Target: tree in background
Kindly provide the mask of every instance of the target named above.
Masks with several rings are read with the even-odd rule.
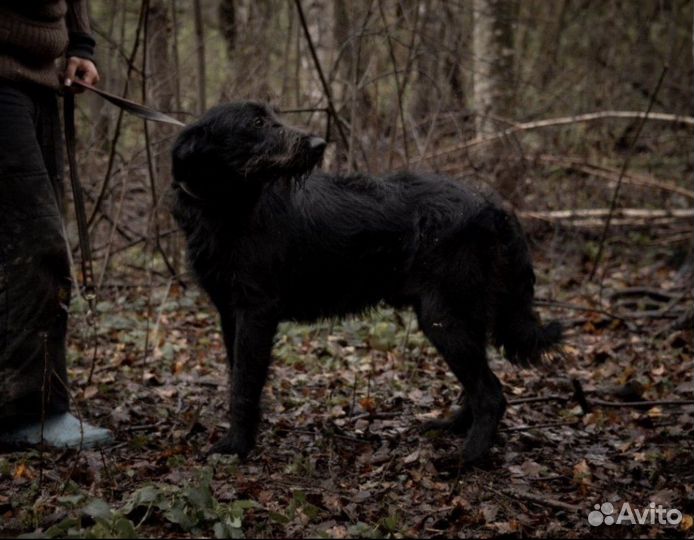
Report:
[[[473,0],[473,52],[474,56],[473,95],[475,114],[475,129],[478,137],[483,137],[507,127],[514,117],[514,20],[516,12],[516,0]],[[504,197],[512,199],[516,190],[516,168],[508,166],[504,152],[503,143],[484,145],[479,155],[483,162],[484,167],[492,169],[500,192]]]

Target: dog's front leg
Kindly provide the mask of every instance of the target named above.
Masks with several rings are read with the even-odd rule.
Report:
[[[230,428],[228,433],[211,448],[210,453],[219,453],[236,454],[243,459],[254,447],[257,428],[260,420],[260,400],[262,389],[266,379],[271,358],[272,344],[278,321],[265,313],[245,311],[236,314],[236,329],[234,341],[233,368],[230,373]]]
[[[227,360],[230,377],[233,370],[234,364],[236,325],[236,315],[234,310],[230,309],[220,309],[221,328],[226,351],[227,353]]]

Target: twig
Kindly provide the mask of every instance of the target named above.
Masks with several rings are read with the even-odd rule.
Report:
[[[503,489],[502,493],[510,497],[524,499],[539,504],[544,507],[550,506],[551,507],[567,511],[573,513],[578,513],[582,511],[580,507],[560,501],[556,499],[545,496],[534,494],[528,492],[509,489]]]
[[[355,371],[354,377],[354,381],[352,389],[352,396],[350,410],[348,417],[352,417],[354,413],[356,406],[357,380],[358,382],[357,374]]]
[[[120,199],[117,207],[113,225],[110,232],[109,239],[106,244],[106,253],[103,260],[100,277],[97,283],[97,289],[100,289],[105,279],[110,261],[111,253],[113,246],[116,229],[122,213],[125,197],[127,184],[124,176],[123,179]]]
[[[140,244],[145,243],[150,239],[145,236],[132,240],[131,240],[126,244],[116,249],[111,251],[112,256],[132,248]],[[176,228],[166,231],[159,233],[160,238],[164,238],[172,235],[180,233],[180,229]],[[97,247],[95,250],[97,252],[104,250],[102,249],[107,249],[107,245]]]
[[[548,395],[546,396],[535,396],[531,397],[523,398],[512,399],[507,401],[507,405],[516,405],[529,403],[533,403],[555,401],[563,401],[565,402],[570,400],[570,398],[566,396],[556,395]]]
[[[118,485],[115,479],[112,474],[111,467],[109,467],[104,454],[103,448],[99,447],[98,449],[101,459],[102,464],[111,485],[111,494],[113,495],[114,490],[116,489]]]
[[[64,494],[69,485],[69,481],[72,477],[76,469],[82,452],[84,447],[84,422],[81,410],[71,393],[67,381],[63,380],[58,373],[53,370],[53,375],[63,388],[69,400],[74,406],[75,415],[76,415],[79,422],[80,430],[80,438],[78,447],[77,447],[74,459],[71,464],[70,469],[64,479],[60,494]]]
[[[407,323],[405,325],[405,332],[401,341],[400,346],[400,354],[404,355],[406,350],[407,344],[408,344],[414,320],[414,314],[410,312]]]
[[[106,30],[102,28],[98,21],[90,18],[90,28],[99,38],[99,43],[104,42],[108,44],[116,53],[117,56],[126,64],[130,64],[132,63],[122,44],[112,37],[111,38],[112,29]],[[133,65],[132,70],[139,74],[141,74],[139,69]]]
[[[564,168],[578,171],[588,175],[616,182],[619,176],[619,170],[593,163],[587,162],[580,158],[549,155],[538,155],[535,159],[540,162],[559,166]],[[694,201],[694,191],[680,186],[672,181],[667,181],[643,174],[636,174],[632,172],[624,176],[622,180],[622,184],[629,184],[637,186],[648,187],[677,194]]]
[[[288,114],[294,114],[312,112],[310,113],[317,112],[330,113],[329,109],[325,107],[314,107],[312,108],[304,108],[282,109],[279,111],[281,115]]]
[[[671,406],[675,407],[680,406],[687,406],[694,405],[694,400],[666,400],[644,401],[618,402],[609,401],[598,399],[590,399],[590,403],[597,406],[618,408],[625,407],[648,408],[660,406]]]
[[[683,291],[675,295],[670,295],[662,291],[644,288],[632,288],[618,291],[612,295],[612,300],[621,296],[633,296],[639,294],[649,296],[655,301],[663,302],[667,300],[667,302],[661,309],[653,310],[635,311],[623,314],[623,317],[632,319],[645,318],[678,318],[680,311],[672,313],[674,307],[691,293],[687,290]]]
[[[397,63],[393,47],[391,35],[383,9],[382,0],[377,1],[380,15],[386,35],[390,59],[393,67],[393,73],[396,87],[397,103],[401,125],[406,163],[410,162],[406,129],[402,99],[402,92],[397,69]],[[392,153],[394,140],[397,129],[393,130],[393,139],[391,139],[391,148],[388,163],[389,169],[392,165]]]
[[[349,419],[353,422],[361,419],[378,420],[384,420],[401,417],[403,412],[367,412],[356,415],[350,417]]]
[[[130,433],[144,431],[150,431],[154,430],[164,424],[163,420],[158,422],[147,424],[138,425],[125,427],[123,430]]]
[[[611,301],[624,297],[638,297],[647,296],[656,301],[663,302],[668,302],[680,295],[674,295],[662,290],[646,287],[628,287],[626,288],[617,290],[612,293],[610,297]]]
[[[414,160],[413,163],[436,158],[449,154],[458,152],[477,145],[486,144],[505,138],[515,133],[550,127],[607,119],[621,118],[630,119],[644,118],[644,113],[636,111],[602,111],[565,117],[560,117],[518,124],[514,126],[484,137],[477,137],[461,144],[423,156]],[[652,113],[648,115],[649,120],[663,121],[682,124],[689,126],[694,126],[694,117],[660,113]]]
[[[523,218],[534,218],[550,220],[563,220],[580,219],[592,217],[604,218],[610,215],[610,208],[596,208],[594,209],[572,209],[548,211],[528,211],[518,213]],[[613,211],[612,214],[621,217],[642,219],[665,218],[690,219],[694,216],[694,208],[662,209],[628,208],[624,208]]]
[[[151,339],[153,347],[153,351],[156,351],[158,347],[158,336],[161,320],[164,310],[167,301],[170,293],[171,287],[173,283],[174,277],[171,277],[168,281],[160,306],[157,313],[157,317],[154,326],[152,330],[152,337]]]
[[[143,122],[148,174],[152,199],[152,210],[148,220],[147,229],[147,237],[149,242],[150,226],[153,225],[155,232],[155,240],[150,253],[150,257],[148,267],[148,293],[146,307],[146,322],[143,358],[143,378],[149,350],[150,326],[153,290],[153,268],[154,252],[156,248],[159,230],[158,223],[157,198],[156,182],[150,137],[147,121]],[[144,75],[142,81],[142,98],[143,104],[146,104],[147,98],[147,69],[149,18],[149,0],[144,0],[145,6],[145,13],[143,37],[142,71]]]
[[[577,210],[535,211],[518,212],[523,219],[534,219],[550,223],[560,223],[562,227],[585,229],[604,228],[605,219],[609,213],[609,209],[575,209]],[[615,210],[614,215],[621,216],[611,220],[612,227],[642,227],[667,226],[684,219],[688,220],[694,217],[694,209],[682,209],[662,210],[634,209]]]
[[[611,224],[612,228],[620,227],[623,228],[640,228],[667,227],[675,224],[678,218],[668,217],[661,217],[650,219],[652,220],[627,218],[621,219],[613,219]],[[550,223],[558,223],[562,228],[577,229],[585,229],[589,230],[602,229],[604,226],[604,219],[598,218],[589,218],[572,220],[564,222],[560,220],[547,220],[531,216],[529,217]]]
[[[581,424],[579,420],[570,421],[570,422],[551,422],[531,425],[525,426],[516,426],[501,428],[497,431],[504,432],[513,432],[526,431],[536,429],[540,429],[554,427],[574,426],[574,425]]]
[[[44,356],[44,364],[42,385],[41,394],[41,421],[40,436],[39,459],[39,494],[42,490],[44,474],[44,432],[46,416],[46,406],[47,386],[49,374],[48,370],[47,333],[45,332],[41,332]]]
[[[587,280],[592,281],[599,265],[601,261],[605,243],[609,230],[613,214],[615,210],[617,203],[622,181],[633,155],[636,144],[640,136],[641,132],[650,113],[665,76],[668,70],[667,63],[663,68],[655,88],[651,96],[646,112],[639,123],[635,134],[621,168],[619,176],[611,199],[610,208],[600,239],[593,267]]]
[[[114,162],[115,162],[117,143],[120,137],[122,121],[124,116],[124,109],[119,109],[118,116],[111,145],[107,168],[100,191],[95,201],[92,212],[87,222],[90,227],[93,227],[95,218],[105,197],[111,176]],[[131,53],[128,62],[128,69],[126,73],[126,79],[123,86],[122,96],[126,98],[130,81],[130,75],[134,68],[134,62],[139,48],[141,31],[143,27],[146,13],[148,6],[148,0],[143,0],[141,3],[138,24],[135,33],[135,39]],[[143,80],[147,77],[143,70]]]
[[[673,407],[694,405],[694,400],[663,400],[641,401],[618,402],[586,397],[584,391],[583,396],[585,403],[588,407],[597,406],[618,408],[627,407],[643,408],[647,407],[666,406],[671,406]],[[555,401],[564,402],[568,402],[576,398],[576,392],[572,397],[559,395],[535,396],[513,399],[507,401],[507,405],[511,406],[524,404]]]
[[[319,76],[324,93],[328,102],[328,107],[334,120],[343,143],[347,149],[349,143],[340,119],[334,105],[330,88],[327,82],[313,43],[308,27],[300,0],[294,0],[299,16],[304,35],[306,39],[314,64]]]
[[[536,299],[533,302],[537,305],[541,305],[551,307],[556,307],[578,311],[599,313],[616,320],[625,320],[622,316],[613,313],[602,308],[593,308],[585,306],[582,306],[566,302],[555,301]]]
[[[676,330],[691,329],[693,324],[694,318],[694,309],[690,306],[691,307],[675,320],[670,327],[670,330]]]
[[[678,317],[682,310],[671,312],[673,306],[662,308],[664,309],[639,311],[621,314],[624,319],[674,319]]]

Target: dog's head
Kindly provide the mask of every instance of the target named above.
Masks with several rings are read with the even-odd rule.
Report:
[[[255,102],[237,102],[214,107],[198,120],[184,129],[178,137],[173,148],[173,180],[188,194],[200,199],[209,199],[240,190],[249,189],[264,182],[284,178],[300,177],[311,171],[321,160],[327,143],[321,138],[291,127],[282,122],[275,111],[266,105]]]

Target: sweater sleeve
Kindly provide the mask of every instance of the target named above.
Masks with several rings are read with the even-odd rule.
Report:
[[[79,57],[94,61],[94,55],[95,41],[91,35],[87,0],[67,0],[68,10],[66,16],[66,23],[69,34],[69,42],[66,54],[67,57]]]

